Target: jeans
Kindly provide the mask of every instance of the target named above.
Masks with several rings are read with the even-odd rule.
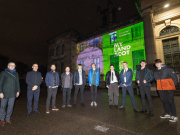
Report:
[[[134,96],[133,86],[129,86],[125,87],[122,87],[122,106],[126,107],[125,106],[126,96],[126,92],[127,90],[130,96],[133,107],[133,109],[136,109],[136,104]]]
[[[91,102],[92,102],[96,101],[97,95],[97,86],[96,85],[92,85],[90,86],[91,94]]]
[[[74,104],[76,104],[78,92],[80,88],[81,96],[81,103],[84,103],[84,89],[85,85],[75,85],[75,89],[74,98]]]
[[[10,118],[13,112],[14,103],[15,101],[15,97],[6,99],[5,98],[1,99],[1,103],[0,114],[0,120],[4,120],[6,116],[6,120],[10,120]],[[6,106],[7,108],[7,114],[6,111]]]
[[[66,92],[67,94],[67,105],[70,105],[71,95],[71,89],[69,88],[63,88],[63,105],[66,105]]]
[[[34,91],[32,90],[27,90],[27,109],[28,113],[32,112],[32,102],[34,96],[34,102],[33,111],[37,111],[38,109],[39,97],[40,93],[40,89],[38,89]]]
[[[57,89],[59,88],[47,88],[47,96],[46,105],[46,109],[49,109],[51,97],[52,97],[52,107],[55,107],[56,105],[56,101]]]

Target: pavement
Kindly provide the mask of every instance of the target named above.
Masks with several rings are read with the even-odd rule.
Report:
[[[178,122],[174,123],[169,122],[168,119],[160,119],[160,115],[164,113],[162,104],[159,97],[153,97],[154,116],[149,117],[147,113],[143,114],[139,113],[134,113],[132,107],[129,94],[126,99],[126,106],[125,110],[120,110],[116,108],[109,108],[108,101],[108,96],[107,89],[99,89],[98,92],[97,101],[98,107],[90,107],[90,90],[86,88],[84,97],[86,106],[82,107],[80,104],[80,92],[78,96],[77,106],[70,108],[61,108],[62,104],[62,92],[59,88],[56,105],[60,110],[56,112],[57,111],[51,111],[49,115],[45,113],[46,109],[45,107],[46,101],[46,88],[41,88],[41,92],[39,104],[39,110],[41,113],[40,115],[34,114],[27,118],[26,115],[26,105],[27,101],[26,94],[26,89],[22,90],[21,95],[16,101],[13,114],[11,119],[13,123],[10,125],[5,125],[4,127],[0,127],[0,135],[176,135],[180,134],[180,119]],[[180,117],[180,96],[175,96],[175,101],[177,109],[177,113]],[[141,110],[141,100],[139,95],[135,95],[136,104],[138,109]],[[119,101],[119,105],[121,104],[122,94],[120,94]],[[72,90],[72,98],[71,102],[73,105],[73,96],[74,92]]]

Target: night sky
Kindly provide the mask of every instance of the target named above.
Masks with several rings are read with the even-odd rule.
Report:
[[[98,0],[10,0],[1,0],[0,5],[0,54],[8,57],[17,61],[21,61],[30,66],[32,63],[36,62],[40,64],[47,64],[48,48],[47,40],[62,32],[72,28],[85,35],[97,30],[97,12]],[[127,18],[134,15],[137,15],[137,11],[135,6],[132,0],[112,0],[115,6],[120,8],[121,16],[122,19]],[[107,7],[107,0],[99,0],[99,4],[102,9]]]

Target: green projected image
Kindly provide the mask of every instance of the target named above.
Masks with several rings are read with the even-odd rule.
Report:
[[[128,62],[128,67],[132,69],[134,74],[133,76],[133,80],[135,80],[136,69],[136,65],[139,65],[141,60],[146,59],[145,56],[145,48],[144,37],[143,22],[139,22],[141,23],[135,24],[130,26],[116,31],[105,35],[103,35],[103,59],[104,75],[104,79],[106,74],[110,69],[109,68],[110,63],[111,64],[113,64],[115,68],[115,70],[120,72],[123,68],[122,64],[124,61]]]

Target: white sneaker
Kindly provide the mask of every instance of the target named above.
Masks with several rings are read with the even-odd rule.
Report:
[[[177,122],[178,121],[178,117],[170,116],[172,117],[168,120],[171,122]]]
[[[94,103],[92,101],[90,105],[93,106]]]
[[[94,100],[94,106],[97,106],[97,104]]]
[[[160,118],[165,119],[166,118],[170,118],[170,115],[168,114],[164,114],[160,116]]]

